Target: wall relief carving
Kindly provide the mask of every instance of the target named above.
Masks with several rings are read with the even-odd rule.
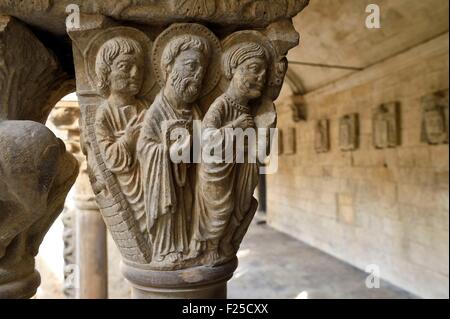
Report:
[[[372,118],[373,136],[373,141],[375,148],[382,149],[387,148],[391,148],[395,147],[400,144],[399,113],[399,105],[397,102],[394,102],[381,105],[374,110]]]
[[[319,119],[315,124],[315,138],[314,136],[315,149],[317,153],[324,153],[328,152],[330,148],[329,133],[329,120],[327,119]]]
[[[341,117],[339,123],[339,143],[341,151],[349,151],[356,150],[359,145],[359,118],[357,112],[352,114],[348,114]]]
[[[422,141],[431,145],[442,144],[448,143],[449,121],[449,90],[444,90],[426,96],[422,98]]]
[[[96,16],[82,29],[67,30],[73,42],[78,92],[81,110],[80,126],[83,152],[87,155],[88,169],[93,190],[104,220],[123,257],[122,272],[133,285],[133,295],[139,297],[164,296],[168,288],[171,297],[185,294],[186,288],[192,288],[196,297],[225,296],[224,285],[236,268],[236,253],[256,211],[257,201],[253,197],[262,164],[268,164],[266,156],[252,160],[254,153],[266,155],[272,144],[270,129],[275,128],[277,116],[273,102],[279,95],[287,68],[286,52],[298,44],[298,35],[289,19],[282,19],[257,30],[207,27],[197,23],[170,23],[172,17],[167,15],[165,27],[150,28],[138,25],[121,26],[105,17]],[[221,13],[222,5],[210,6],[212,2],[196,1],[200,9]],[[225,154],[225,159],[218,161],[205,161],[211,149]],[[187,10],[186,1],[177,3],[177,10]],[[253,129],[264,129],[262,134],[251,134]]]
[[[306,105],[302,103],[296,102],[293,101],[293,102],[289,104],[289,106],[292,112],[292,120],[295,122],[305,121],[307,120],[306,109]]]

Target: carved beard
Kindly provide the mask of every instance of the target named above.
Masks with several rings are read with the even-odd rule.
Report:
[[[196,100],[200,92],[201,86],[201,78],[200,73],[190,77],[186,77],[181,74],[176,70],[173,70],[171,78],[171,82],[175,92],[177,96],[181,97],[183,101],[187,103],[191,103]]]

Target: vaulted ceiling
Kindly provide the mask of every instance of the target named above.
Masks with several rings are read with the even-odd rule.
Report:
[[[365,68],[434,38],[439,35],[448,32],[449,6],[449,0],[329,0],[311,0],[309,6],[294,18],[294,24],[300,35],[300,46],[290,51],[287,59],[294,61]],[[305,92],[312,91],[356,71],[332,68],[304,66],[291,63],[289,67],[288,82],[297,81],[294,90],[300,88]],[[365,23],[367,15],[366,6],[371,3],[375,3],[379,5],[381,12],[381,29],[367,29]]]

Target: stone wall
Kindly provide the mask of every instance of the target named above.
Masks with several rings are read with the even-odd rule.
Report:
[[[282,146],[290,151],[280,155],[278,172],[267,177],[268,222],[271,226],[362,269],[371,264],[379,265],[381,277],[421,297],[448,297],[449,291],[449,163],[448,144],[429,145],[421,140],[422,117],[422,97],[437,91],[448,89],[448,33],[412,49],[308,94],[304,98],[308,114],[307,121],[294,122],[287,96],[278,102],[279,119],[278,126],[282,131],[285,145],[291,128],[295,128],[295,151],[292,155],[292,145]],[[400,145],[394,148],[376,149],[373,144],[372,121],[373,110],[382,103],[398,102],[400,106]],[[341,151],[339,144],[339,120],[344,114],[359,113],[359,147],[352,151]],[[329,118],[330,151],[315,152],[315,129],[318,119]]]

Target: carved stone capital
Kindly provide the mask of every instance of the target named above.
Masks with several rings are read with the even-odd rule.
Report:
[[[140,25],[123,26],[102,16],[93,16],[79,29],[67,30],[73,41],[78,93],[81,105],[81,132],[82,148],[87,156],[89,174],[95,197],[107,226],[123,257],[123,273],[133,285],[135,297],[179,296],[192,297],[225,297],[225,287],[236,266],[236,253],[257,209],[257,202],[253,195],[259,176],[259,161],[241,160],[237,152],[231,154],[232,161],[215,162],[197,161],[210,145],[204,132],[214,130],[223,138],[232,130],[262,130],[266,134],[276,126],[276,113],[273,102],[279,95],[287,68],[286,52],[298,44],[299,37],[289,18],[289,4],[300,3],[285,1],[270,8],[280,7],[281,20],[268,22],[256,30],[258,23],[249,23],[246,29],[238,31],[222,27],[210,28],[198,23],[188,22],[150,28]],[[214,12],[233,12],[231,7],[225,11],[215,1],[177,1],[176,7],[185,20],[204,12],[210,20]],[[256,147],[244,143],[240,151],[248,155],[270,143],[258,135]],[[243,1],[263,9],[266,1]],[[227,20],[232,26],[238,26],[233,17]]]
[[[23,24],[11,17],[0,16],[0,151],[0,256],[0,298],[28,298],[34,294],[39,284],[39,275],[34,269],[34,258],[45,235],[51,225],[63,208],[64,200],[78,173],[78,166],[74,157],[67,153],[63,142],[55,137],[51,131],[43,125],[51,109],[61,97],[65,95],[72,84],[69,78],[61,69],[54,55]]]

